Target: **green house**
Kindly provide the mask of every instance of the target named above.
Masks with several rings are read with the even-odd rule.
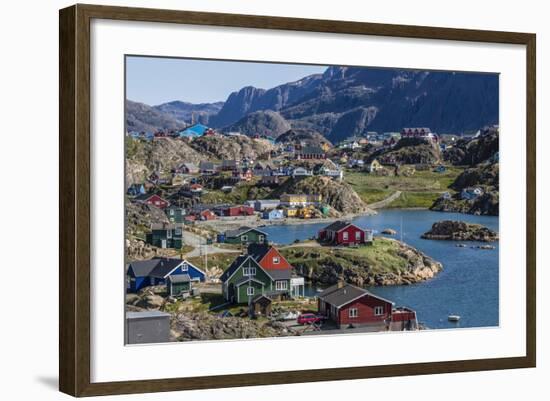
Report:
[[[251,303],[253,299],[259,295],[264,295],[270,298],[284,298],[289,297],[291,285],[291,273],[290,269],[266,269],[262,268],[252,255],[242,255],[237,257],[227,270],[221,275],[223,297],[226,301],[240,304]]]
[[[151,232],[146,235],[146,241],[147,243],[160,248],[171,248],[180,249],[183,244],[183,231],[181,226],[177,226],[173,224],[153,224],[151,228]]]
[[[225,234],[225,238],[224,242],[231,244],[262,244],[267,242],[267,234],[255,228],[244,226],[237,229],[226,231]]]
[[[168,277],[166,281],[167,291],[169,295],[175,297],[180,296],[191,293],[191,277],[187,274],[180,274],[178,275],[173,275]]]
[[[166,207],[165,212],[170,222],[174,224],[181,224],[185,223],[184,219],[186,215],[186,210],[183,208],[175,206],[171,206],[167,208]]]

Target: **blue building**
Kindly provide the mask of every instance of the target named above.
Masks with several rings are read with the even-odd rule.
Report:
[[[283,210],[281,209],[273,209],[271,210],[267,210],[262,213],[262,217],[263,219],[272,220],[276,220],[281,219],[284,217]]]
[[[146,192],[145,188],[143,184],[132,184],[129,188],[128,186],[127,193],[128,195],[133,196],[144,195]]]
[[[131,262],[128,266],[127,274],[128,280],[128,292],[136,292],[147,286],[160,285],[166,285],[174,283],[187,282],[204,282],[206,279],[206,273],[186,260],[175,258],[154,258],[149,260]]]
[[[195,138],[196,137],[202,136],[207,129],[209,128],[201,124],[196,124],[194,125],[189,127],[179,132],[179,137]]]

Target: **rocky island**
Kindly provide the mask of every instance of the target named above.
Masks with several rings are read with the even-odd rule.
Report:
[[[431,230],[423,234],[422,238],[426,239],[439,240],[470,241],[493,242],[498,240],[498,233],[482,225],[469,223],[461,221],[455,221],[447,220],[434,223],[432,226]]]
[[[336,283],[342,278],[347,282],[359,286],[384,285],[406,285],[426,280],[432,278],[443,269],[442,264],[416,249],[402,242],[387,238],[376,238],[373,245],[355,248],[316,247],[306,246],[293,246],[282,249],[282,253],[295,268],[298,273],[314,283],[321,285],[331,285]]]

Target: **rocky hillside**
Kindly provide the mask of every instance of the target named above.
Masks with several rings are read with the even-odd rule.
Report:
[[[311,177],[294,178],[288,180],[274,191],[270,196],[275,198],[284,193],[299,194],[320,194],[324,202],[328,204],[339,213],[345,214],[370,213],[376,213],[367,207],[367,206],[348,183],[335,181],[328,177],[320,176],[313,176]]]
[[[279,113],[269,110],[264,111],[259,111],[249,114],[234,124],[225,128],[224,131],[229,132],[239,132],[246,135],[252,136],[257,134],[262,135],[266,135],[276,137],[285,132],[291,129],[291,125]]]
[[[169,171],[173,168],[184,162],[198,163],[205,159],[204,155],[192,148],[185,142],[177,139],[167,138],[163,138],[148,142],[138,141],[127,137],[126,148],[126,184],[128,186],[134,183],[140,183],[154,171]]]
[[[271,151],[276,149],[269,141],[261,139],[254,139],[244,136],[224,137],[226,136],[204,136],[195,139],[189,144],[193,149],[201,155],[201,159],[209,158],[218,160],[227,159],[242,159],[246,157],[254,159],[267,159]]]
[[[499,163],[484,163],[475,167],[469,168],[463,171],[455,180],[451,187],[456,190],[459,191],[466,187],[479,186],[491,187],[494,189],[498,190],[499,186]]]
[[[223,106],[223,102],[193,104],[188,102],[178,101],[171,101],[173,102],[164,103],[153,107],[159,111],[171,115],[179,121],[184,121],[191,124],[193,117],[195,122],[208,125],[210,117],[218,113]],[[163,126],[158,128],[164,128]]]
[[[396,240],[385,238],[375,238],[374,245],[351,249],[319,247],[289,247],[282,250],[283,256],[297,269],[298,273],[313,281],[322,285],[332,285],[342,278],[347,282],[360,286],[381,285],[403,285],[415,283],[432,278],[443,268],[441,264],[418,250]]]
[[[146,104],[126,100],[126,127],[127,131],[148,132],[154,132],[160,129],[176,130],[184,128],[187,124],[173,115],[159,110]]]
[[[218,128],[230,126],[252,112],[267,110],[277,111],[295,128],[308,128],[317,130],[333,141],[339,141],[355,134],[363,134],[369,131],[397,131],[406,126],[427,126],[437,132],[460,132],[476,129],[481,126],[498,123],[498,75],[469,73],[426,71],[349,67],[329,67],[324,74],[315,74],[298,81],[278,86],[268,90],[246,87],[230,95],[218,115],[211,118],[211,123]]]
[[[447,150],[444,151],[443,156],[445,160],[456,165],[466,165],[473,166],[487,161],[495,156],[499,149],[499,133],[497,129],[487,128],[482,131],[480,137],[471,139],[459,139],[455,145]]]
[[[469,223],[461,221],[444,220],[433,224],[431,229],[420,237],[425,239],[440,240],[467,241],[473,241],[492,242],[498,240],[498,233],[482,225]]]
[[[319,146],[324,143],[327,143],[332,146],[330,142],[320,133],[314,130],[310,129],[299,129],[295,128],[285,132],[276,139],[276,143],[289,144],[299,144],[303,142],[309,144],[313,146]]]
[[[437,164],[441,162],[441,154],[439,146],[435,143],[413,138],[403,138],[392,148],[388,150],[383,150],[373,153],[370,157],[370,159],[381,158],[395,161],[396,163],[403,164]]]

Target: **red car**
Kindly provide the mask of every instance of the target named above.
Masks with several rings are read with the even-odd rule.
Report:
[[[322,319],[322,317],[314,314],[312,313],[304,313],[306,314],[301,314],[297,319],[297,323],[303,325],[308,324],[312,324],[320,322]]]

